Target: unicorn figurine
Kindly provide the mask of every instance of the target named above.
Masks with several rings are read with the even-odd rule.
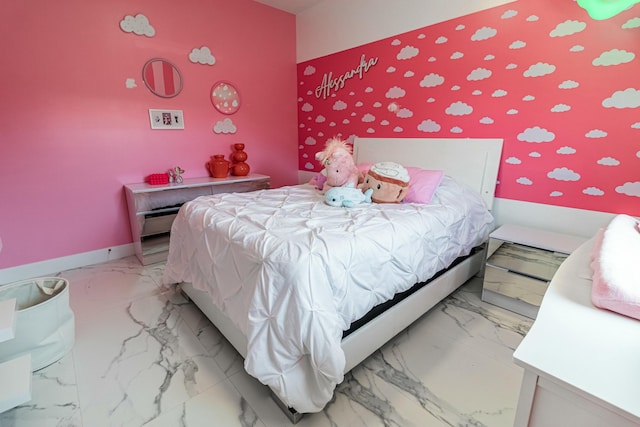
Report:
[[[350,145],[338,138],[332,138],[327,143],[323,151],[316,153],[316,158],[324,167],[326,178],[322,188],[323,194],[333,187],[341,187],[351,183],[355,188],[361,180],[362,176],[354,161]]]

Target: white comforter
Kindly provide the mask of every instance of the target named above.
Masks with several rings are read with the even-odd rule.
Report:
[[[246,371],[271,388],[283,402],[301,412],[318,412],[331,399],[335,386],[343,380],[345,359],[341,344],[342,333],[355,320],[361,317],[376,305],[447,267],[458,256],[468,254],[472,248],[486,240],[493,224],[493,218],[478,195],[445,177],[430,205],[408,204],[362,204],[352,208],[338,208],[325,205],[323,196],[309,184],[247,193],[225,194],[201,197],[184,205],[173,223],[169,255],[163,280],[165,284],[190,281],[196,289],[208,291],[215,303],[248,337],[248,353],[245,363]]]

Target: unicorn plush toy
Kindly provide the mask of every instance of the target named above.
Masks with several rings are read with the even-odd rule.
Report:
[[[361,180],[362,176],[354,161],[350,145],[338,138],[332,138],[327,143],[324,150],[316,154],[316,158],[325,168],[324,173],[326,180],[321,188],[323,193],[334,187],[342,187],[351,184],[356,187]]]

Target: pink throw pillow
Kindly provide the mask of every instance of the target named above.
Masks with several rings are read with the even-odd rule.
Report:
[[[429,204],[434,194],[442,180],[444,175],[443,170],[428,170],[415,167],[406,167],[410,177],[408,193],[402,201],[406,203],[416,203]]]

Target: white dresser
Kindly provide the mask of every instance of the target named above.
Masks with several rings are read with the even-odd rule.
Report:
[[[180,183],[175,183],[164,185],[151,185],[147,183],[140,183],[128,184],[124,186],[128,206],[132,237],[137,257],[143,265],[154,263],[166,260],[169,248],[170,230],[174,219],[181,205],[200,196],[222,193],[246,192],[270,188],[270,176],[255,174],[250,174],[246,176],[230,176],[226,178],[189,178]]]
[[[640,425],[640,321],[594,307],[591,302],[591,286],[590,254],[595,240],[591,239],[573,252],[560,267],[551,282],[544,297],[534,324],[514,353],[514,362],[525,369],[514,426],[549,427],[553,426],[572,427],[627,427]]]

